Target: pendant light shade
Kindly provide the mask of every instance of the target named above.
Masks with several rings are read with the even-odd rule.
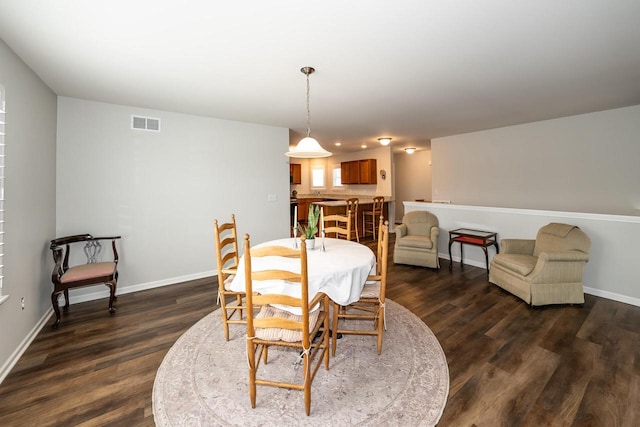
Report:
[[[299,143],[288,152],[284,154],[289,157],[300,158],[315,158],[328,157],[332,155],[332,153],[326,150],[321,147],[317,140],[311,137],[306,137],[301,139]]]
[[[324,149],[318,142],[318,141],[310,136],[310,106],[309,97],[310,90],[309,79],[309,75],[316,71],[311,67],[302,67],[301,72],[306,75],[307,81],[307,132],[306,137],[301,140],[296,146],[289,151],[285,153],[286,156],[296,158],[317,158],[328,157],[332,155],[332,153]]]

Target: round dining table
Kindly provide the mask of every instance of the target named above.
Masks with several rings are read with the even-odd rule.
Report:
[[[347,305],[358,300],[368,276],[375,273],[376,260],[375,255],[369,247],[356,242],[332,238],[316,238],[315,249],[307,249],[307,262],[309,297],[310,301],[319,292],[325,293],[333,301],[341,305]],[[294,258],[272,257],[251,258],[253,271],[272,269],[280,269],[300,273],[300,260]],[[253,291],[261,293],[277,293],[300,297],[300,287],[284,281],[276,280],[259,282],[253,281]],[[231,284],[231,289],[235,291],[245,291],[244,256],[242,256],[238,267],[238,271]],[[275,246],[281,246],[293,248],[300,245],[300,239],[286,238],[260,243],[254,247]]]

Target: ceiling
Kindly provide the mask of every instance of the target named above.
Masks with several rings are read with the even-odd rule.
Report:
[[[377,148],[379,136],[393,137],[392,148],[399,150],[406,146],[429,147],[431,138],[640,104],[640,0],[437,1],[433,0],[304,1],[258,0],[216,2],[205,0],[176,1],[160,0],[1,0],[0,5],[0,37],[57,95],[290,128],[295,141],[306,132],[306,80],[299,68],[312,65],[317,70],[311,77],[311,134],[330,152],[356,151],[363,144]]]

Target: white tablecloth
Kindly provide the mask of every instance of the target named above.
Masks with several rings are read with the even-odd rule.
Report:
[[[315,249],[309,250],[307,259],[308,269],[309,299],[313,298],[317,292],[323,292],[338,304],[345,305],[358,301],[368,275],[375,274],[375,254],[366,246],[355,242],[330,238],[324,238],[326,251],[322,251],[322,238],[316,238]],[[295,272],[300,272],[300,260],[278,257],[254,258],[252,260],[252,270],[280,269]],[[254,292],[265,293],[280,293],[300,297],[300,287],[296,284],[287,283],[283,281],[270,281],[258,282],[254,281],[253,286]],[[244,256],[240,260],[238,272],[231,285],[231,289],[235,291],[245,291]],[[283,246],[293,248],[293,238],[286,238],[262,243],[254,247],[271,246]]]

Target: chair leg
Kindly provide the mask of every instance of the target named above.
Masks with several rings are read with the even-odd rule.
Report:
[[[338,311],[340,310],[340,306],[336,303],[333,303],[333,313],[331,333],[331,356],[335,358],[336,347],[337,343],[338,327]]]
[[[54,291],[51,296],[51,298],[53,309],[56,315],[56,320],[54,324],[51,326],[55,329],[59,327],[60,322],[60,310],[58,301],[59,293]]]
[[[115,299],[115,295],[116,283],[114,282],[109,282],[105,284],[109,287],[110,291],[109,307],[108,309],[111,314],[115,313],[116,309],[113,306],[114,301]]]
[[[248,338],[247,343],[247,349],[249,368],[249,390],[251,406],[254,409],[256,405],[256,374],[255,347],[252,340]]]
[[[227,320],[226,297],[224,295],[220,295],[220,301],[221,309],[220,309],[222,317],[223,327],[226,341],[229,341],[229,327],[227,321]]]
[[[304,360],[304,370],[305,374],[304,385],[304,398],[306,415],[308,416],[310,415],[311,399],[311,373],[309,355],[308,353],[305,353],[303,358]]]
[[[385,311],[385,307],[381,304],[379,307],[377,323],[378,334],[377,339],[377,352],[379,356],[381,353],[383,338],[383,333],[385,325],[384,324],[385,314],[384,309]]]

